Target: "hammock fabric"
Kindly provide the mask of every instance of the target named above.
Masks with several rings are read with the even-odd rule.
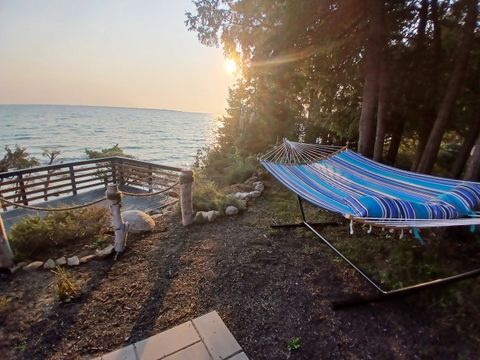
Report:
[[[476,211],[480,205],[480,183],[449,179],[414,173],[398,169],[375,162],[345,147],[298,143],[285,140],[283,144],[264,156],[261,160],[262,165],[285,186],[305,200],[319,207],[342,215],[355,221],[388,228],[419,228],[445,226],[480,225],[480,217]]]

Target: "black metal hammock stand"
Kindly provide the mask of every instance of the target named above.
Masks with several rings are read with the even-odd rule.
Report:
[[[353,223],[365,224],[371,227],[398,230],[403,234],[403,230],[410,230],[418,241],[423,244],[419,229],[453,226],[469,226],[474,227],[480,225],[480,216],[476,210],[480,207],[480,184],[417,174],[389,167],[361,156],[345,147],[341,147],[296,143],[285,140],[282,144],[261,158],[261,163],[278,181],[297,194],[302,221],[295,224],[274,224],[272,228],[287,228],[305,227],[315,235],[374,288],[375,294],[368,296],[356,295],[352,297],[332,302],[333,308],[339,308],[382,301],[411,294],[426,289],[448,284],[480,275],[480,268],[459,274],[392,290],[385,290],[362,269],[344,254],[320,233],[318,228],[337,224],[332,222],[312,223],[307,220],[303,206],[303,200],[324,210],[338,214],[350,220],[350,229],[353,234]]]

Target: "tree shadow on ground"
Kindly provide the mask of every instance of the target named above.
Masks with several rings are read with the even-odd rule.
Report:
[[[165,256],[165,250],[159,245],[149,264],[150,271],[149,276],[150,282],[154,284],[144,301],[141,308],[142,309],[131,329],[130,334],[124,344],[127,345],[145,338],[152,335],[158,317],[164,304],[165,297],[180,267],[180,259],[187,245],[185,239],[178,238],[171,233],[170,235],[177,239],[179,242],[169,249],[169,253]]]
[[[82,289],[82,294],[70,303],[62,303],[56,302],[54,308],[50,310],[48,316],[32,326],[29,333],[26,337],[26,347],[21,356],[26,359],[44,359],[55,353],[58,347],[70,329],[76,325],[77,321],[77,316],[92,294],[101,284],[108,274],[115,263],[113,259],[108,259],[100,264],[99,268],[92,272],[92,275]]]

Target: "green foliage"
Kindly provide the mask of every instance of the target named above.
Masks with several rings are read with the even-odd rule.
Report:
[[[101,149],[100,151],[95,150],[85,149],[86,156],[90,159],[94,159],[106,157],[117,156],[122,157],[133,158],[133,156],[126,154],[125,153],[122,148],[120,148],[118,144],[117,144],[110,148]]]
[[[18,223],[13,226],[10,232],[10,239],[15,254],[18,260],[30,258],[49,252],[67,245],[81,239],[92,238],[104,232],[108,226],[109,220],[109,210],[101,207],[90,206],[85,208],[70,211],[50,212],[44,217],[37,216],[25,217]]]
[[[301,345],[301,338],[297,337],[294,337],[288,341],[287,346],[288,350],[291,351],[300,349]]]
[[[42,156],[48,160],[48,165],[52,165],[55,161],[58,161],[58,157],[60,156],[61,152],[61,150],[54,148],[50,149],[46,148],[42,150]]]
[[[219,201],[222,197],[222,193],[220,192],[216,183],[212,181],[203,179],[195,179],[193,190],[193,206],[195,211],[208,211],[213,209],[217,210]]]
[[[227,206],[234,206],[241,210],[245,210],[245,203],[231,195],[226,195],[218,189],[218,185],[213,181],[197,176],[194,183],[193,190],[193,206],[195,211],[203,211],[216,210],[223,214]]]
[[[223,213],[228,206],[234,206],[240,210],[245,210],[246,208],[245,202],[239,199],[234,196],[229,194],[230,195],[223,196],[219,198],[217,210]]]
[[[253,175],[258,166],[258,161],[252,156],[244,156],[239,152],[237,147],[234,146],[229,149],[220,149],[217,147],[205,148],[197,154],[196,167],[207,177],[214,180],[219,183],[224,184],[235,184],[243,182]]]
[[[104,234],[100,234],[96,236],[95,237],[92,244],[93,244],[94,247],[98,249],[103,248],[109,241],[110,240],[108,236]]]
[[[68,302],[79,294],[79,289],[78,287],[64,268],[57,266],[52,272],[56,275],[56,279],[54,285],[55,292],[58,297],[60,301]]]
[[[223,126],[219,129],[215,148],[206,164],[216,164],[234,149],[244,157],[261,153],[284,138],[341,145],[358,140],[359,121],[366,74],[367,42],[372,15],[368,2],[358,0],[338,2],[294,1],[194,0],[195,10],[187,14],[186,24],[189,30],[196,32],[199,40],[209,46],[222,46],[226,55],[236,60],[242,69],[242,77],[230,89],[226,114],[220,120]],[[396,145],[389,148],[395,136],[413,143],[403,153],[399,160],[402,167],[410,168],[421,138],[427,138],[454,73],[456,58],[463,42],[465,22],[469,1],[439,2],[434,11],[434,2],[418,1],[382,2],[383,24],[381,52],[386,76],[386,141],[385,152],[389,152],[388,161],[394,164],[397,151]],[[480,51],[477,26],[474,45],[470,52],[470,58],[451,118],[447,125],[435,172],[444,175],[451,173],[451,161],[459,152],[459,145],[473,128],[478,117],[480,89]],[[423,12],[426,21],[421,21]]]
[[[12,150],[9,146],[5,146],[4,149],[6,153],[0,161],[0,172],[5,172],[11,169],[22,169],[31,167],[39,165],[38,159],[31,157],[26,148],[20,147],[19,145],[15,145],[15,148]]]
[[[10,304],[10,299],[6,296],[0,296],[0,313],[7,309],[9,302]]]

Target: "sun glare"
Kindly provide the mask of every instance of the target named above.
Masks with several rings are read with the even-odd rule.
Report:
[[[225,61],[224,65],[225,71],[229,74],[233,74],[235,73],[237,69],[237,65],[235,61],[233,59],[227,58]]]

